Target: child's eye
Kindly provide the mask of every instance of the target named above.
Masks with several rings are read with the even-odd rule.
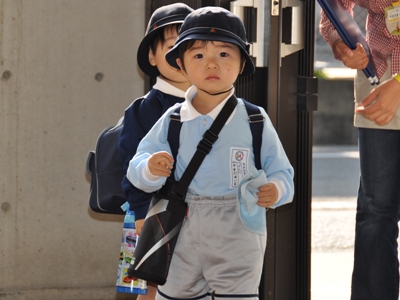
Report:
[[[203,57],[203,55],[201,54],[197,54],[196,53],[195,58],[199,59]]]
[[[228,55],[228,53],[223,52],[219,55],[222,57],[227,57]]]

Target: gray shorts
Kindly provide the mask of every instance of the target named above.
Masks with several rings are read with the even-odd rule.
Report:
[[[236,212],[237,197],[208,198],[193,196],[187,196],[188,216],[183,224],[172,259],[166,284],[158,287],[156,299],[211,299],[211,293],[215,293],[215,300],[223,296],[223,300],[236,299],[258,299],[258,290],[263,266],[263,262],[266,245],[266,230],[264,235],[260,235],[249,232],[242,224]]]

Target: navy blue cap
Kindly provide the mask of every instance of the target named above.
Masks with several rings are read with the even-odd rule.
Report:
[[[179,48],[182,44],[184,42],[191,40],[218,41],[230,43],[234,44],[238,46],[245,58],[246,62],[243,72],[238,76],[244,76],[251,75],[255,70],[253,62],[249,54],[249,49],[250,45],[247,41],[246,32],[243,24],[240,18],[226,9],[219,7],[210,7],[212,6],[198,9],[188,15],[185,20],[180,29],[178,38],[174,46],[166,55],[167,62],[172,66],[179,69],[176,59],[179,57]]]
[[[174,3],[174,4],[162,6],[154,11],[149,21],[146,31],[145,36],[141,42],[138,48],[137,55],[137,62],[141,70],[146,74],[151,77],[155,77],[160,75],[159,71],[157,67],[150,64],[148,55],[150,47],[150,41],[159,30],[164,27],[169,25],[176,24],[181,24],[184,20],[187,15],[194,11],[194,10],[185,4],[181,3]]]

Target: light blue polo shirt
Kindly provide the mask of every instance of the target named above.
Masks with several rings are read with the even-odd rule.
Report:
[[[238,104],[223,128],[211,151],[205,158],[189,187],[188,193],[203,196],[229,196],[236,195],[237,188],[242,179],[248,174],[250,167],[255,165],[252,144],[252,136],[248,119],[248,115],[242,100],[238,98]],[[170,117],[176,107],[172,107],[165,113],[142,140],[139,145],[136,154],[131,161],[127,173],[127,178],[138,188],[146,192],[154,192],[161,188],[166,181],[166,177],[153,176],[147,169],[147,160],[154,152],[165,151],[171,154],[171,150],[167,140]],[[272,182],[277,185],[280,196],[278,201],[273,208],[292,201],[294,190],[293,176],[294,172],[271,121],[263,108],[260,109],[265,118],[262,138],[261,157],[261,165],[267,177],[268,182]],[[179,180],[194,154],[197,146],[205,131],[209,129],[212,123],[230,96],[234,93],[233,89],[223,102],[206,115],[199,114],[192,105],[191,101],[197,92],[193,85],[186,93],[184,102],[181,109],[181,118],[182,126],[180,136],[180,144],[174,172],[175,178]]]

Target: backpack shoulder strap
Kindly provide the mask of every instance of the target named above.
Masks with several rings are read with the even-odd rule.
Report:
[[[245,105],[252,135],[252,141],[255,160],[255,164],[257,169],[261,169],[261,151],[262,137],[264,117],[261,113],[259,107],[243,99],[242,99]],[[168,139],[175,162],[176,160],[179,147],[179,142],[180,132],[182,124],[180,121],[180,114],[181,104],[175,110],[173,114],[170,115],[170,121],[168,133]]]
[[[250,123],[250,127],[252,134],[252,139],[253,149],[255,161],[255,165],[258,170],[262,168],[261,163],[261,151],[262,137],[264,117],[261,113],[259,107],[243,99],[242,99],[245,105],[247,111],[249,123]]]
[[[167,138],[170,145],[171,150],[173,158],[174,158],[174,164],[176,163],[179,146],[179,141],[181,128],[182,124],[180,121],[180,114],[181,106],[180,104],[170,116],[170,121],[168,133],[168,137]],[[174,171],[170,174],[173,176]]]

